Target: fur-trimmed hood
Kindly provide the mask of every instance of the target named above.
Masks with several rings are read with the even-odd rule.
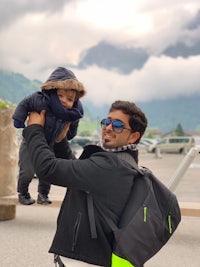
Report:
[[[63,67],[59,67],[55,70],[54,70],[48,79],[44,84],[42,84],[40,88],[43,90],[60,89],[69,90],[73,89],[73,90],[77,91],[78,95],[77,93],[78,98],[83,97],[86,93],[86,91],[82,83],[78,81],[78,80],[72,71],[67,69]]]

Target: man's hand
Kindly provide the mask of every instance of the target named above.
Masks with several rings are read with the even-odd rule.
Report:
[[[39,113],[38,113],[34,111],[35,112],[30,112],[29,114],[29,118],[27,122],[27,125],[38,124],[42,126],[44,126],[45,122],[45,112],[47,111],[43,110]]]

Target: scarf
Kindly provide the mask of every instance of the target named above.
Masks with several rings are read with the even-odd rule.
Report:
[[[137,145],[135,144],[131,144],[125,145],[121,147],[113,148],[104,148],[102,143],[97,144],[105,151],[110,152],[119,152],[128,150],[128,149],[133,151],[137,151]]]
[[[50,94],[50,107],[52,111],[57,118],[67,122],[69,121],[71,121],[69,122],[78,120],[83,117],[83,109],[81,104],[79,100],[76,101],[71,109],[66,109],[61,103],[59,99],[55,90],[51,90],[53,91]]]

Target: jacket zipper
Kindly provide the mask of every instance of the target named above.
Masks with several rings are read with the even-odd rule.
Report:
[[[77,217],[74,227],[74,233],[73,237],[72,250],[73,251],[75,250],[76,242],[77,242],[78,234],[80,226],[81,219],[82,213],[80,212],[79,211]]]

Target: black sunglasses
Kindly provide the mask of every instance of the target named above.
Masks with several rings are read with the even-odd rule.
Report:
[[[113,131],[117,133],[121,133],[124,129],[131,131],[132,131],[132,130],[125,127],[124,128],[124,123],[118,120],[114,120],[112,121],[111,119],[107,118],[106,119],[102,119],[101,122],[101,128],[104,129],[111,124],[112,126]]]

